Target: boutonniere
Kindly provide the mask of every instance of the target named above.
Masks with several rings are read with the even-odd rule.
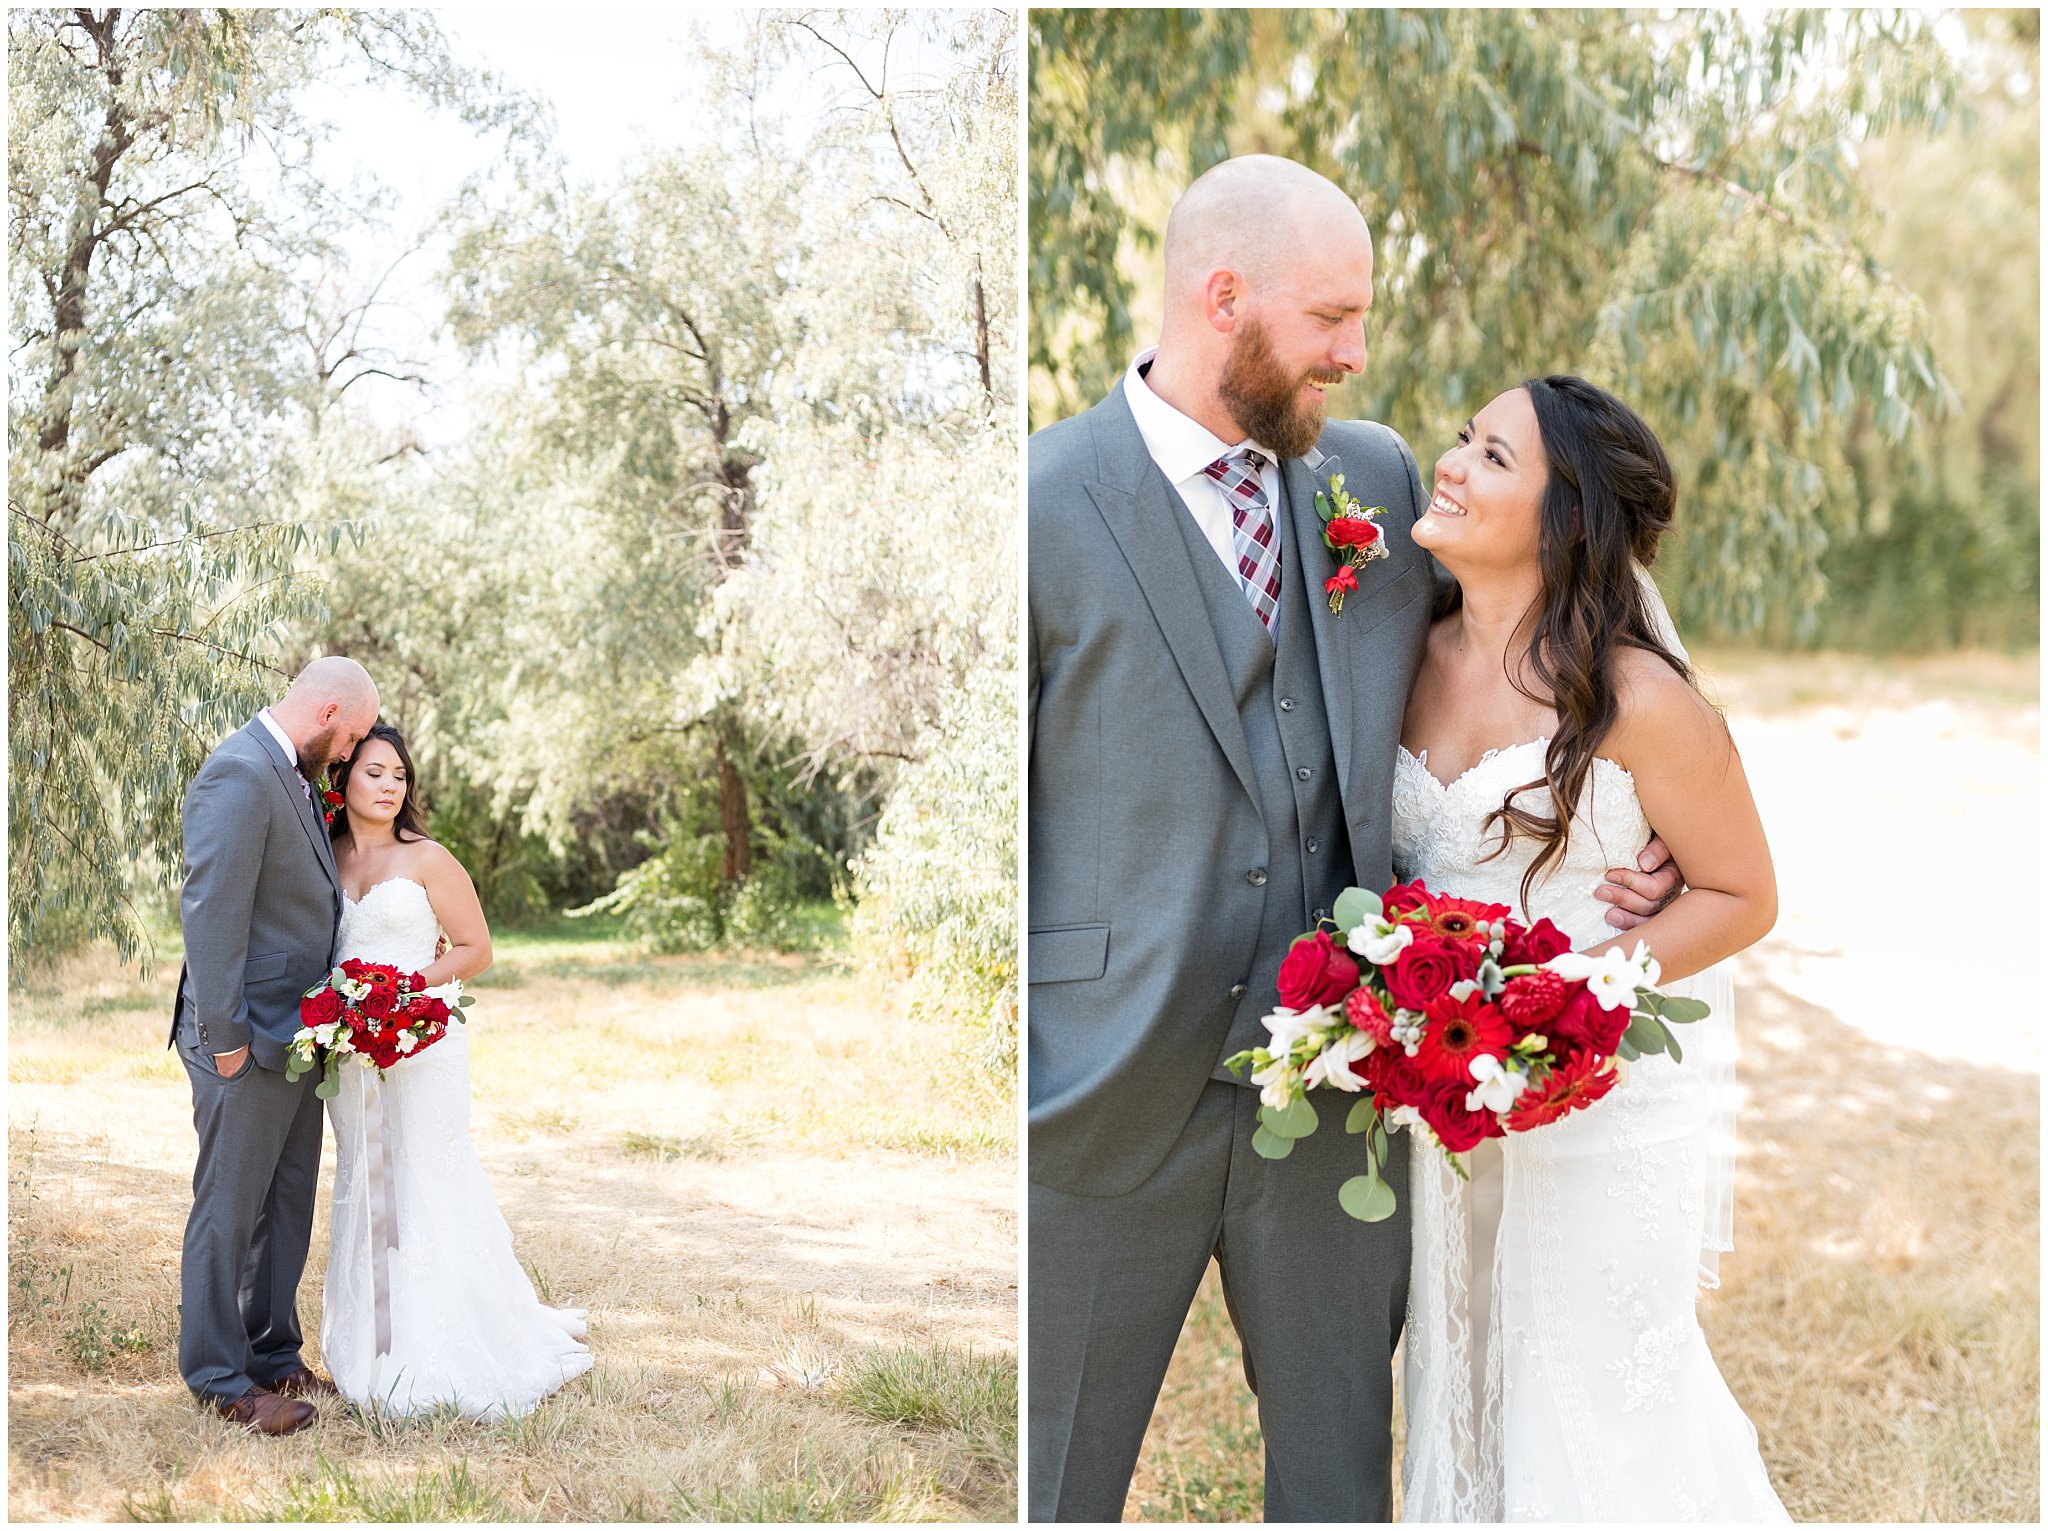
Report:
[[[331,775],[324,772],[316,786],[324,822],[330,829],[334,818],[345,802],[345,796],[334,788]]]
[[[1358,588],[1356,571],[1374,559],[1386,556],[1385,538],[1376,518],[1386,513],[1384,506],[1365,507],[1345,490],[1343,473],[1336,473],[1327,482],[1326,488],[1315,495],[1315,506],[1323,527],[1323,542],[1339,562],[1337,568],[1324,585],[1332,615],[1340,615],[1345,596]]]

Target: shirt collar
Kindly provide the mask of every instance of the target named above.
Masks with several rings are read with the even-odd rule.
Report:
[[[257,717],[284,751],[288,763],[297,770],[298,760],[298,753],[296,745],[276,721],[268,707],[260,710]]]
[[[1270,463],[1278,463],[1277,454],[1246,437],[1233,444],[1224,441],[1207,428],[1159,397],[1149,386],[1143,373],[1157,355],[1157,346],[1140,353],[1127,371],[1124,381],[1125,398],[1150,455],[1171,483],[1178,484],[1201,473],[1208,465],[1246,446],[1260,451]]]

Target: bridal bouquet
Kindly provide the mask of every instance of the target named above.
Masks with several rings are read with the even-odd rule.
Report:
[[[354,1056],[380,1073],[445,1037],[450,1019],[460,1019],[459,1010],[474,1003],[471,997],[458,994],[453,1006],[427,989],[421,974],[403,972],[391,965],[350,959],[340,964],[304,995],[300,1003],[301,1027],[289,1045],[286,1077],[289,1083],[315,1067],[324,1067],[324,1077],[314,1093],[322,1098],[332,1098],[338,1090],[338,1070],[344,1056]]]
[[[1708,1012],[1705,1003],[1658,993],[1659,965],[1640,941],[1632,954],[1581,955],[1547,918],[1524,927],[1505,906],[1448,897],[1410,881],[1380,896],[1352,887],[1337,900],[1330,925],[1297,938],[1279,972],[1281,1006],[1263,1019],[1270,1043],[1224,1060],[1235,1071],[1249,1065],[1262,1094],[1254,1148],[1266,1158],[1282,1159],[1318,1125],[1306,1090],[1319,1086],[1362,1095],[1347,1117],[1346,1132],[1367,1137],[1367,1169],[1340,1187],[1339,1202],[1352,1217],[1377,1222],[1395,1211],[1396,1195],[1383,1176],[1389,1128],[1410,1127],[1431,1137],[1463,1175],[1462,1155],[1484,1139],[1538,1128],[1602,1098],[1617,1082],[1616,1060],[1660,1052],[1683,1057],[1670,1024],[1697,1021]]]

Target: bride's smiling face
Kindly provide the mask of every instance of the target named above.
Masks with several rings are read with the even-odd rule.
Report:
[[[409,789],[408,773],[396,749],[384,738],[370,738],[356,749],[346,784],[346,807],[350,814],[368,823],[383,824],[396,819]]]
[[[1538,560],[1542,501],[1550,472],[1529,392],[1519,387],[1497,396],[1460,430],[1456,443],[1438,458],[1430,504],[1413,529],[1413,538],[1455,572],[1459,566],[1509,567]]]

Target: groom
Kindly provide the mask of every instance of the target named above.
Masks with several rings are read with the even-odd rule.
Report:
[[[1254,155],[1217,165],[1188,187],[1167,221],[1162,337],[1101,404],[1032,438],[1029,451],[1030,1511],[1032,1520],[1117,1520],[1175,1340],[1209,1260],[1216,1258],[1263,1429],[1267,1520],[1387,1521],[1390,1514],[1391,1365],[1408,1287],[1407,1134],[1394,1135],[1387,1170],[1401,1208],[1384,1223],[1360,1224],[1338,1210],[1336,1188],[1361,1168],[1362,1146],[1341,1129],[1351,1098],[1312,1092],[1321,1125],[1280,1164],[1252,1152],[1259,1096],[1220,1061],[1261,1041],[1289,941],[1327,915],[1343,887],[1391,885],[1391,786],[1402,714],[1430,622],[1433,563],[1409,536],[1427,501],[1408,446],[1383,425],[1324,420],[1323,391],[1365,367],[1363,320],[1372,300],[1373,243],[1356,206],[1332,183],[1293,161]],[[1364,507],[1379,507],[1385,554],[1360,567],[1338,615],[1323,590],[1336,565],[1322,543],[1314,498],[1337,473]]]
[[[188,788],[183,811],[185,874],[180,906],[185,945],[171,1036],[191,1081],[198,1153],[181,1266],[180,1371],[199,1403],[258,1433],[280,1435],[305,1427],[316,1415],[306,1396],[332,1395],[334,1387],[303,1364],[297,1293],[310,1242],[321,1147],[317,1071],[286,1082],[286,1046],[299,1025],[298,999],[330,966],[341,908],[340,884],[313,785],[331,762],[346,759],[377,719],[378,693],[367,672],[353,660],[329,656],[309,664],[283,696],[214,750]]]

